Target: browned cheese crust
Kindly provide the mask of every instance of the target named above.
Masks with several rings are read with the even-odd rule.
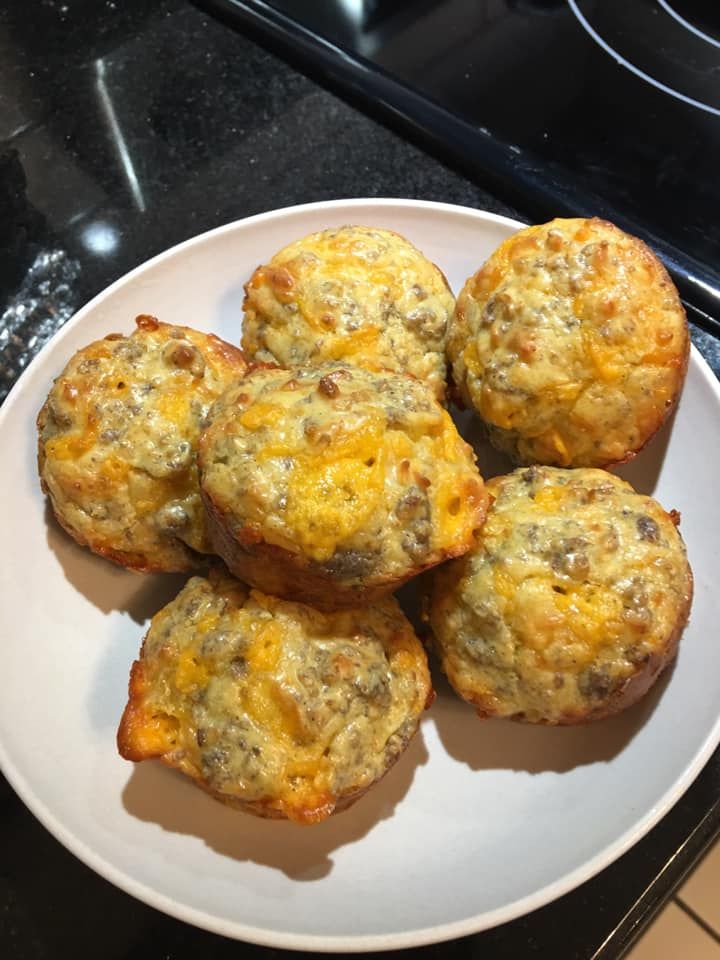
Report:
[[[38,463],[42,489],[49,497],[57,520],[78,543],[119,564],[140,571],[187,571],[197,564],[199,554],[211,552],[199,488],[196,454],[197,439],[211,405],[228,386],[242,377],[247,367],[241,351],[214,336],[160,322],[149,316],[140,316],[132,336],[111,335],[78,351],[55,382],[38,417]]]
[[[267,264],[258,268],[246,286],[243,347],[249,358],[289,366],[342,360],[374,370],[386,369],[411,374],[429,385],[441,401],[445,393],[445,340],[447,325],[454,308],[454,298],[441,271],[408,241],[393,231],[361,226],[347,226],[311,234],[277,252]]]
[[[134,762],[156,757],[187,775],[214,797],[241,810],[268,818],[286,818],[305,824],[317,823],[354,802],[387,772],[407,746],[433,693],[424,649],[392,597],[368,608],[324,614],[307,606],[269,597],[216,570],[208,579],[193,577],[175,600],[155,616],[131,674],[129,700],[117,734],[121,756]]]
[[[676,527],[679,517],[666,513],[655,500],[635,492],[629,484],[601,470],[530,467],[487,482],[493,502],[475,550],[436,572],[431,609],[431,623],[442,666],[456,692],[475,706],[481,717],[500,716],[546,724],[567,724],[599,719],[623,710],[643,696],[675,654],[690,611],[693,583],[684,545]]]
[[[491,443],[520,463],[543,463],[561,466],[605,466],[631,459],[659,429],[677,400],[686,373],[690,344],[686,319],[678,294],[662,264],[645,244],[606,221],[595,219],[558,219],[522,230],[505,241],[462,289],[448,335],[448,354],[457,388],[464,402],[475,408],[485,422]]]
[[[338,364],[288,371],[264,368],[252,371],[240,386],[229,391],[211,411],[211,423],[200,440],[201,485],[214,547],[235,574],[267,592],[329,608],[355,605],[385,594],[423,570],[468,550],[484,517],[486,498],[471,448],[460,438],[451,419],[426,386],[408,376],[373,372]]]

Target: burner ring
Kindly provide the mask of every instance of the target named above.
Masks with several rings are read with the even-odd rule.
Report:
[[[688,30],[707,42],[719,48],[720,48],[720,41],[709,35],[697,27],[678,13],[674,9],[666,0],[657,0],[657,2],[667,13]]]
[[[587,17],[580,8],[582,0],[567,0],[568,5],[577,20],[594,41],[619,64],[659,90],[679,100],[692,106],[720,117],[720,108],[688,95],[668,84],[663,82],[626,58],[605,39],[590,22]],[[658,7],[671,17],[674,22],[679,24],[692,35],[705,42],[710,43],[714,46],[720,48],[720,43],[681,17],[663,0],[657,0]]]

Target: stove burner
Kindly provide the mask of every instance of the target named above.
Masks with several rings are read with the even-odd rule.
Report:
[[[720,116],[720,85],[716,79],[720,70],[720,41],[682,16],[665,0],[654,0],[650,3],[630,4],[605,0],[601,4],[588,0],[566,0],[574,15],[593,40],[619,64],[666,94],[707,112]]]
[[[657,0],[660,6],[671,16],[689,30],[706,41],[720,48],[720,40],[710,35],[704,30],[697,26],[677,12],[666,0]]]

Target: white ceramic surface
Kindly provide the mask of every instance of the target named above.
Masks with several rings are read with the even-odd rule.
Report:
[[[76,349],[113,330],[130,331],[134,315],[145,311],[238,341],[243,283],[256,265],[289,241],[310,231],[351,222],[390,227],[407,236],[445,271],[454,290],[518,223],[461,207],[409,201],[375,200],[317,204],[266,214],[207,233],[161,255],[116,283],[79,312],[31,364],[0,412],[0,444],[8,459],[0,477],[2,687],[0,702],[0,762],[7,777],[31,810],[59,840],[101,875],[158,909],[221,934],[275,946],[325,950],[373,950],[427,943],[475,932],[537,908],[598,872],[640,838],[685,791],[720,739],[719,593],[712,588],[720,562],[720,416],[720,389],[696,351],[675,420],[623,474],[641,489],[682,512],[682,529],[696,577],[696,601],[675,668],[642,703],[618,718],[582,729],[548,729],[479,720],[439,682],[440,695],[408,752],[384,781],[350,811],[314,828],[258,820],[225,808],[158,763],[129,765],[115,751],[115,731],[126,697],[127,675],[149,617],[178,590],[179,577],[144,577],[125,572],[75,546],[50,519],[36,480],[34,419],[53,378]],[[498,466],[481,450],[481,467],[487,475]]]

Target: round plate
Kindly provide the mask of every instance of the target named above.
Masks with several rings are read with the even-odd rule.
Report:
[[[97,872],[130,894],[178,918],[225,935],[279,947],[347,951],[407,947],[470,934],[538,908],[598,872],[644,835],[688,787],[720,739],[720,645],[716,641],[720,592],[713,590],[720,550],[720,499],[715,488],[720,456],[720,389],[696,351],[675,420],[623,474],[640,489],[679,511],[697,584],[693,612],[675,667],[637,707],[611,720],[580,728],[549,729],[495,721],[482,722],[439,681],[440,694],[412,745],[391,773],[351,810],[313,828],[256,819],[223,807],[158,762],[130,765],[117,755],[114,735],[126,699],[127,677],[149,618],[180,589],[178,577],[145,577],[122,571],[77,546],[55,525],[44,503],[36,477],[34,420],[52,381],[75,350],[112,331],[130,331],[139,312],[218,333],[232,342],[239,342],[243,285],[253,269],[283,245],[311,231],[352,222],[391,228],[408,237],[444,270],[454,291],[520,223],[461,207],[412,201],[361,200],[315,204],[265,214],[218,229],[177,246],[130,273],[82,309],[42,351],[21,379],[0,413],[0,446],[11,457],[0,477],[0,525],[6,545],[0,556],[3,692],[0,702],[0,761],[6,776],[30,809],[59,840]],[[487,475],[503,467],[480,448],[480,469]]]

